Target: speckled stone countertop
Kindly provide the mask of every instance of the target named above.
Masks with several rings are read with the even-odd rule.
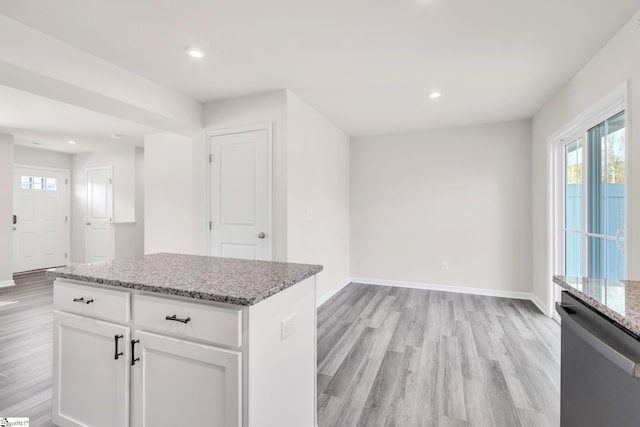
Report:
[[[613,321],[635,334],[640,336],[640,281],[622,280],[611,280],[576,277],[554,276],[553,281],[571,294]]]
[[[292,286],[301,281],[322,271],[323,267],[319,265],[314,265],[274,262],[163,253],[127,258],[89,264],[71,264],[67,267],[48,270],[47,275],[56,277],[159,293],[227,303],[246,306],[255,304]]]

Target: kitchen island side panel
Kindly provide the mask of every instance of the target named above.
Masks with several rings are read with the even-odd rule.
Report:
[[[316,348],[315,275],[255,305],[248,307],[249,327],[248,400],[248,425],[253,426],[308,427],[316,426]],[[283,322],[291,325],[290,332],[287,336]]]

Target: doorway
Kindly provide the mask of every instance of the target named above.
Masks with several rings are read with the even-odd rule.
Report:
[[[111,231],[110,225],[113,221],[113,177],[112,167],[100,167],[98,168],[87,168],[87,212],[85,227],[86,225],[86,247],[85,262],[90,263],[111,260],[113,257]]]
[[[14,273],[36,270],[66,265],[69,251],[69,194],[68,190],[69,178],[69,171],[57,169],[26,166],[16,166],[14,169],[13,268]]]
[[[211,192],[210,255],[216,256],[257,260],[272,260],[271,209],[271,127],[257,128],[213,133],[210,138]]]
[[[626,278],[628,268],[626,248],[629,239],[625,235],[627,216],[627,155],[626,96],[620,97],[619,93],[626,94],[623,90],[616,90],[609,96],[612,100],[610,106],[603,108],[598,106],[596,110],[583,115],[587,118],[567,126],[567,130],[550,139],[553,152],[553,253],[553,273],[573,278],[587,277],[591,279],[602,279],[589,292],[594,295],[600,295],[602,301],[621,299],[614,294],[625,291],[618,281]],[[560,287],[554,286],[551,294],[554,302],[560,300]]]

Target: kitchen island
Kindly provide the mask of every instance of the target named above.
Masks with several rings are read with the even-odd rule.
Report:
[[[155,254],[94,264],[77,264],[47,272],[56,278],[54,285],[54,329],[53,422],[61,426],[169,426],[177,425],[210,426],[316,426],[316,350],[315,275],[322,270],[322,266],[171,254]]]

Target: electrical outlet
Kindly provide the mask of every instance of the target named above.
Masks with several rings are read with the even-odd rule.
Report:
[[[440,264],[440,269],[443,271],[447,271],[449,267],[448,266],[448,261],[441,261]]]
[[[296,313],[293,313],[281,321],[281,340],[283,340],[290,336],[295,330],[295,321],[294,323]]]

